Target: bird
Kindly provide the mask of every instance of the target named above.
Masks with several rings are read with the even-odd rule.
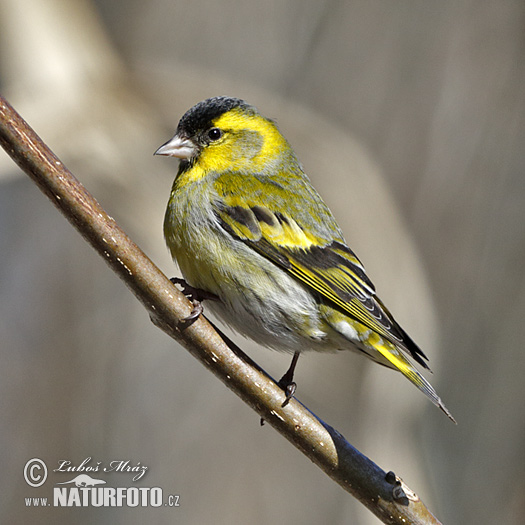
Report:
[[[272,119],[264,117],[256,107],[239,98],[224,96],[218,96],[198,102],[183,115],[172,138],[156,150],[154,154],[179,159],[179,168],[172,187],[164,219],[164,235],[167,246],[183,277],[173,281],[183,285],[183,292],[193,300],[194,308],[187,320],[195,320],[202,312],[202,300],[211,299],[206,307],[235,331],[269,348],[293,353],[292,363],[279,382],[285,393],[284,407],[295,394],[294,371],[301,353],[308,350],[321,351],[352,350],[383,366],[399,371],[451,419],[455,420],[434,389],[417,369],[415,363],[428,371],[427,357],[395,319],[380,299],[360,260],[348,245],[333,215],[309,180],[291,146]]]

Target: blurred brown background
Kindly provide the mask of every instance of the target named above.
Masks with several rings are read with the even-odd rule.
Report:
[[[221,93],[245,98],[274,119],[295,148],[310,177],[336,215],[349,242],[362,259],[385,302],[430,357],[434,374],[429,378],[460,424],[456,428],[402,377],[349,354],[303,356],[297,369],[298,398],[381,466],[402,476],[445,524],[521,523],[525,507],[524,326],[525,304],[525,61],[525,3],[511,0],[418,2],[413,0],[353,2],[323,1],[178,1],[0,0],[0,89],[94,195],[169,276],[177,274],[162,240],[162,218],[177,162],[151,157],[154,150],[171,136],[181,114],[198,100]],[[378,521],[266,425],[260,429],[257,416],[177,345],[155,329],[133,297],[14,164],[0,152],[0,523],[239,523],[372,524]],[[61,459],[103,461],[122,459],[150,467],[138,486],[161,486],[166,494],[181,494],[179,509],[25,508],[24,497],[50,497],[54,483],[74,477],[52,472],[45,486],[31,489],[23,479],[24,464],[34,456],[43,459],[52,471]],[[275,377],[283,373],[290,358],[241,340],[240,344]],[[132,485],[131,476],[118,473],[98,475],[114,487]]]

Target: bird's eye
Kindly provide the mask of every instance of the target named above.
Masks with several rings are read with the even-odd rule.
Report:
[[[212,128],[208,131],[207,135],[210,141],[216,141],[222,137],[223,133],[221,129],[217,128]]]

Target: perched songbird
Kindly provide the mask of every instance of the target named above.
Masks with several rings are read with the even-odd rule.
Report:
[[[272,120],[262,116],[256,108],[237,98],[216,97],[202,101],[187,111],[178,124],[175,136],[156,151],[157,155],[171,156],[180,159],[180,166],[173,185],[165,216],[164,233],[167,244],[195,298],[213,298],[209,308],[235,330],[270,348],[294,352],[292,366],[279,382],[286,392],[285,404],[294,394],[293,372],[300,352],[309,349],[319,351],[354,350],[378,363],[400,371],[454,422],[452,417],[433,388],[416,370],[411,360],[428,369],[425,355],[396,321],[377,296],[361,262],[348,246],[332,214],[310,182],[289,144]],[[196,307],[194,317],[202,311]]]

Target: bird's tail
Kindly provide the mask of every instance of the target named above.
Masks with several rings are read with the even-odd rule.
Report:
[[[444,404],[430,383],[416,370],[414,366],[395,346],[388,342],[379,342],[374,345],[375,350],[379,352],[393,367],[398,370],[418,388],[439,408],[443,411],[452,422],[457,423],[453,416]]]

